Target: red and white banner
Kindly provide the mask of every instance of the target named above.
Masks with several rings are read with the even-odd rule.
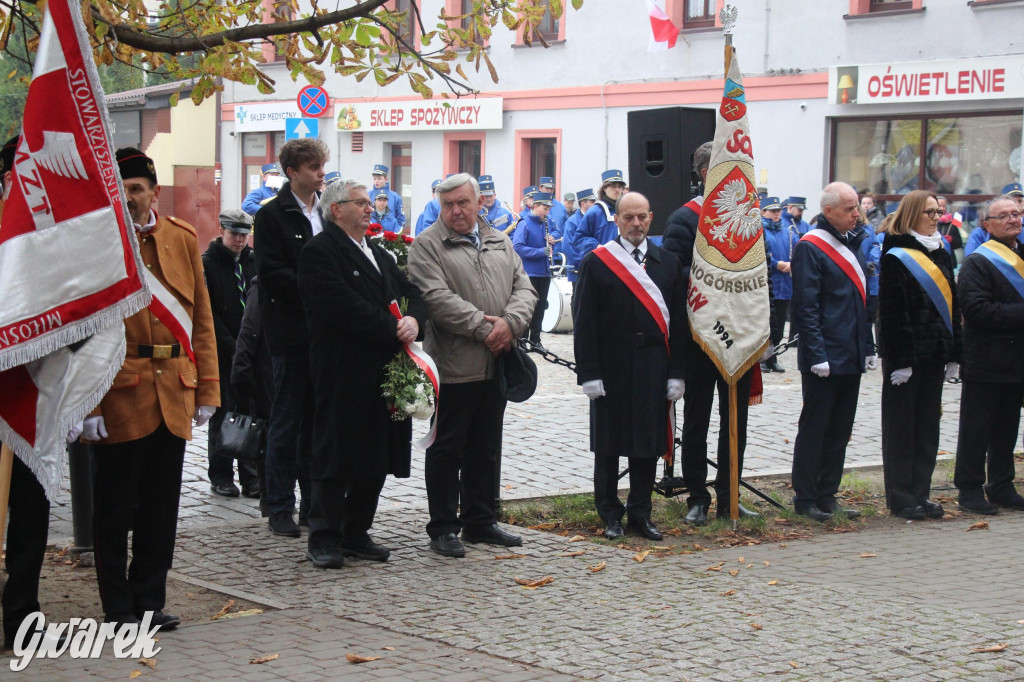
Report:
[[[110,140],[107,111],[78,6],[66,0],[51,0],[47,5],[23,119],[23,127],[0,225],[0,366],[3,395],[0,399],[0,437],[33,471],[50,497],[57,491],[63,470],[64,438],[68,431],[94,408],[112,382],[125,357],[122,319],[145,307],[151,297],[139,273],[143,271]]]
[[[649,19],[652,33],[648,48],[648,52],[668,50],[675,46],[680,30],[668,17],[655,0],[647,0]]]
[[[437,411],[439,404],[439,374],[435,362],[422,348],[417,342],[411,342],[404,345],[404,350],[412,360],[424,373],[432,385],[434,397],[435,414],[428,432],[424,437],[412,443],[413,447],[419,450],[423,450],[432,445],[436,437],[436,427],[438,422]],[[397,320],[401,320],[403,316],[397,301],[392,301],[389,307],[390,312]]]
[[[726,75],[723,96],[718,112],[714,142],[695,242],[688,293],[687,308],[693,336],[730,384],[734,384],[761,356],[768,344],[770,307],[765,252],[758,196],[754,184],[754,162],[744,90],[734,48],[726,46]]]

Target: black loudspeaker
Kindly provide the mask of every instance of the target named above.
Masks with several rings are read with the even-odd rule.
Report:
[[[661,235],[672,212],[690,200],[696,191],[691,178],[693,152],[703,143],[714,139],[716,111],[712,109],[670,107],[658,109],[632,111],[627,113],[629,156],[629,186],[632,191],[637,191],[649,198],[654,217],[649,231],[652,236]]]

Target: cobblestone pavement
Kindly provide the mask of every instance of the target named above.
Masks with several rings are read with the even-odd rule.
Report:
[[[592,484],[592,460],[589,450],[588,406],[570,370],[541,361],[537,355],[541,380],[535,397],[522,404],[510,403],[506,412],[502,469],[503,499],[535,497],[574,491],[589,491]],[[780,357],[788,372],[765,374],[765,393],[763,403],[750,409],[744,470],[748,476],[789,472],[801,403],[800,379],[794,351]],[[206,428],[196,430],[194,439],[187,446],[179,525],[183,529],[212,524],[232,523],[260,517],[255,499],[226,499],[211,495],[206,474]],[[880,465],[880,372],[864,374],[857,420],[846,459],[847,467]],[[423,477],[423,454],[414,451],[412,477],[402,480],[389,478],[382,495],[382,506],[413,507],[426,505]],[[947,454],[955,451],[959,410],[959,385],[946,384],[943,401],[944,416],[941,425],[940,448]],[[70,496],[65,488],[52,509],[50,542],[65,545],[72,536]],[[573,358],[571,334],[545,334],[543,340],[548,349],[567,359]],[[717,443],[718,423],[713,420],[708,443]],[[425,430],[424,422],[417,422],[417,436]]]

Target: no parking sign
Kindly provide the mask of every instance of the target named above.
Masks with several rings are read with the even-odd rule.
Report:
[[[299,93],[297,99],[297,104],[304,117],[316,118],[322,115],[327,111],[329,104],[329,96],[324,88],[317,86],[309,85],[302,88]]]

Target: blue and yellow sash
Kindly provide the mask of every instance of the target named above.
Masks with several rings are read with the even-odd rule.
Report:
[[[1023,299],[1024,297],[1024,261],[1013,251],[1001,243],[991,239],[976,249],[975,253],[979,253],[989,260],[1014,288]]]
[[[944,273],[923,253],[915,249],[896,248],[889,249],[888,253],[897,257],[904,265],[924,290],[935,307],[951,335],[953,334],[952,317],[952,292]]]

